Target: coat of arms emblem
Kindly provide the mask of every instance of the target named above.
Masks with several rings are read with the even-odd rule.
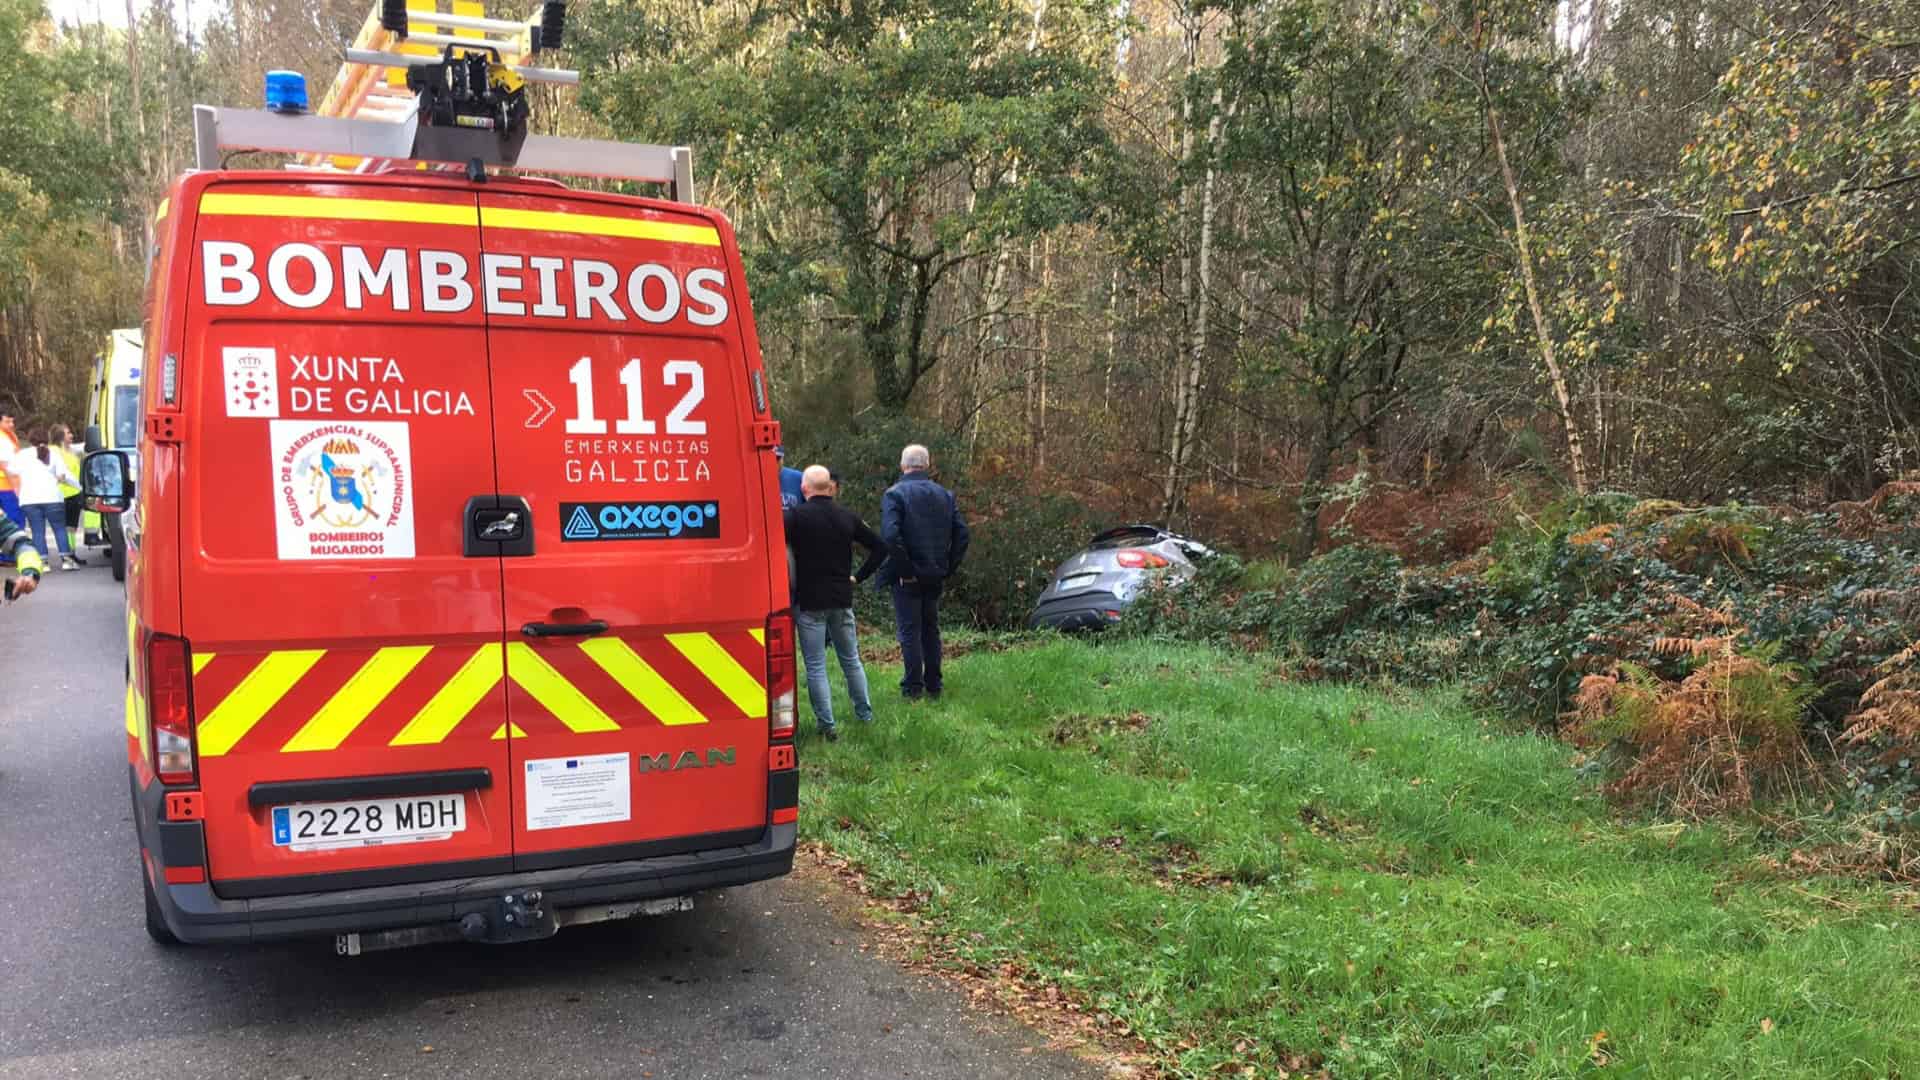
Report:
[[[309,517],[330,527],[345,529],[363,527],[383,516],[375,507],[392,478],[392,470],[384,455],[367,453],[356,440],[344,436],[335,436],[314,453],[309,454],[301,463],[303,473],[309,477],[312,502]]]

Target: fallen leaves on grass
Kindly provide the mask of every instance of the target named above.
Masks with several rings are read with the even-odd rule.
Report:
[[[1161,1051],[1141,1037],[1123,1018],[1099,1010],[1086,996],[1053,983],[1024,962],[1010,959],[988,966],[969,959],[921,913],[927,899],[923,893],[886,895],[850,860],[817,843],[801,843],[795,866],[796,875],[833,881],[859,895],[865,902],[861,922],[876,935],[878,951],[903,967],[953,983],[966,993],[972,1005],[1011,1016],[1046,1037],[1050,1044],[1098,1063],[1116,1080],[1160,1080],[1174,1076],[1179,1045]],[[1316,1059],[1287,1053],[1281,1077],[1324,1075]],[[1230,1062],[1231,1071],[1253,1076],[1245,1062]]]
[[[949,639],[942,642],[942,657],[945,662],[976,652],[1001,653],[1017,648],[1033,647],[1038,641],[1012,641],[1001,638],[975,639]],[[877,664],[892,664],[901,662],[901,651],[897,642],[869,647],[863,644],[861,651],[863,662]]]
[[[1097,716],[1076,713],[1055,717],[1049,729],[1049,737],[1054,744],[1063,746],[1087,743],[1101,736],[1115,736],[1123,734],[1136,734],[1146,731],[1154,722],[1152,717],[1143,712],[1136,710],[1129,713]]]

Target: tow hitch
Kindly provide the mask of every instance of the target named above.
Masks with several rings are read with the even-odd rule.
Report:
[[[693,906],[692,897],[686,896],[555,910],[549,906],[540,890],[534,889],[506,894],[464,912],[456,922],[364,933],[335,935],[336,954],[344,956],[462,940],[492,945],[538,940],[553,936],[561,927],[689,911]]]

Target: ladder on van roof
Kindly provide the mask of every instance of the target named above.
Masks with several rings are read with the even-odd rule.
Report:
[[[203,170],[220,170],[229,151],[272,151],[296,154],[294,168],[322,172],[460,171],[477,180],[486,169],[664,184],[672,200],[694,201],[690,150],[683,146],[647,145],[529,134],[523,86],[529,83],[578,85],[579,72],[534,63],[564,44],[565,0],[544,0],[530,18],[518,21],[487,17],[481,0],[375,0],[319,106],[308,112],[303,79],[291,72],[269,72],[267,109],[238,109],[201,105],[194,109],[197,166]]]

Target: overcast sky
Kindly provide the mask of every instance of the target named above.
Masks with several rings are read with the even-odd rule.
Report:
[[[126,22],[126,0],[46,0],[49,10],[56,22],[75,23],[100,20],[115,26],[124,26]],[[209,17],[215,13],[219,0],[195,0],[191,9],[195,29],[204,28]],[[135,10],[143,12],[151,5],[151,0],[134,0]],[[176,10],[181,6],[176,0]]]

